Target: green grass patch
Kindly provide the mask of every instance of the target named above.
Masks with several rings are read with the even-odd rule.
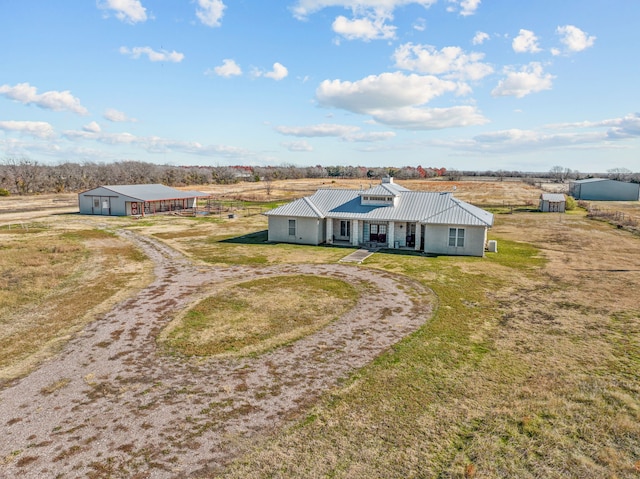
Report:
[[[242,355],[257,354],[293,341],[312,333],[338,318],[355,305],[359,292],[352,286],[340,280],[323,277],[303,275],[264,278],[237,284],[201,301],[169,325],[159,338],[166,351],[187,356]]]
[[[498,253],[487,253],[486,260],[512,268],[523,270],[529,270],[538,269],[544,266],[547,261],[541,254],[539,249],[533,245],[527,243],[512,241],[502,239],[498,241]]]

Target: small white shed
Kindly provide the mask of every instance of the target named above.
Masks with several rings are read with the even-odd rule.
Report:
[[[566,206],[566,198],[564,194],[544,193],[540,195],[540,203],[539,207],[541,212],[558,212],[562,213],[565,212]]]

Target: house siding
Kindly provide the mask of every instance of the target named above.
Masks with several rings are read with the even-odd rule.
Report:
[[[482,227],[468,226],[444,225],[426,225],[425,231],[424,250],[426,253],[442,255],[447,255],[484,256],[484,249],[486,242],[486,228]],[[465,238],[463,247],[449,246],[449,228],[461,228],[465,230]]]
[[[286,217],[269,216],[268,221],[268,240],[274,242],[296,243],[299,244],[318,245],[324,242],[325,232],[324,221],[316,218]],[[289,219],[296,220],[296,236],[289,236]]]

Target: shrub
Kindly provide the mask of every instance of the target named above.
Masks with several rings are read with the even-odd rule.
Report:
[[[575,199],[573,197],[567,196],[566,198],[565,209],[568,211],[576,209],[577,205],[577,203]]]
[[[6,189],[2,188],[0,188],[0,196],[10,196],[10,192]]]

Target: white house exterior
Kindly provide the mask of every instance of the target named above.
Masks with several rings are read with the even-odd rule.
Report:
[[[577,199],[584,200],[607,201],[638,201],[640,198],[640,184],[620,181],[604,178],[589,178],[575,181],[570,184],[570,195]]]
[[[159,213],[195,209],[197,204],[197,198],[209,196],[207,194],[195,191],[182,191],[159,184],[145,184],[141,185],[110,185],[102,186],[80,193],[78,197],[80,214],[117,216],[134,215],[147,215]]]
[[[566,198],[564,194],[548,193],[543,193],[540,197],[540,210],[543,212],[565,212],[566,204]]]
[[[487,239],[487,229],[493,225],[493,214],[457,199],[450,193],[412,191],[394,183],[392,178],[386,178],[380,185],[366,190],[320,189],[315,194],[297,200],[265,213],[268,217],[268,241],[315,245],[332,244],[408,249],[443,255],[483,256]]]

